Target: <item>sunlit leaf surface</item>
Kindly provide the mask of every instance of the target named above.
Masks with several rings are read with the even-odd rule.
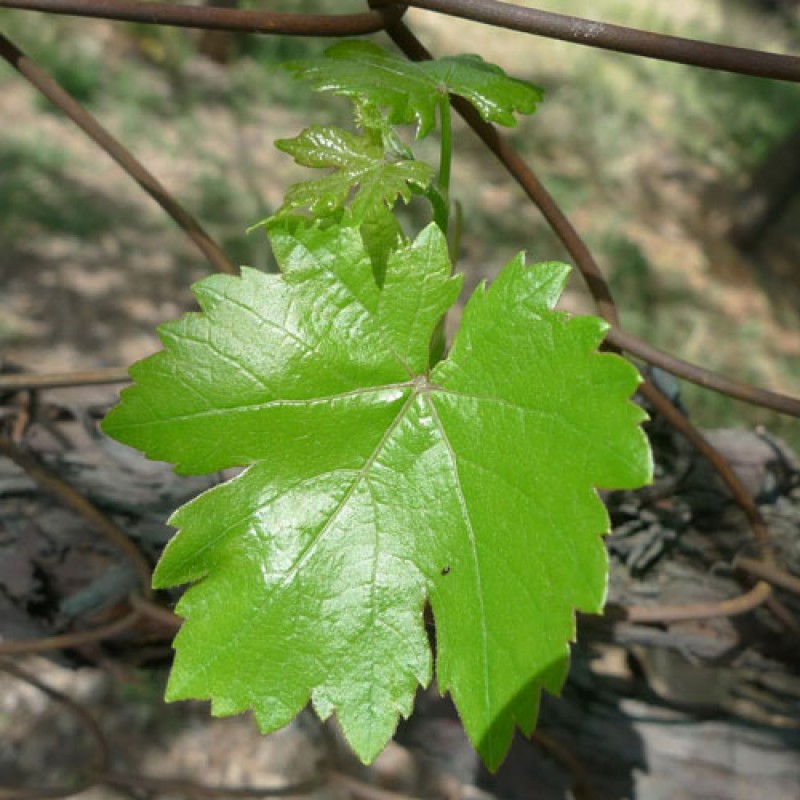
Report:
[[[392,736],[399,714],[409,714],[417,686],[431,679],[432,657],[422,615],[428,600],[436,623],[436,672],[440,689],[451,691],[469,735],[490,768],[501,763],[516,724],[526,733],[534,727],[541,687],[557,692],[565,677],[569,640],[574,636],[574,609],[600,611],[605,597],[607,564],[601,537],[609,522],[593,487],[636,487],[650,478],[650,454],[639,424],[643,413],[628,399],[639,381],[636,371],[617,355],[597,353],[606,324],[553,311],[569,268],[558,263],[525,266],[521,257],[510,262],[488,290],[480,285],[469,302],[449,356],[432,368],[428,362],[432,332],[457,295],[461,280],[450,276],[445,240],[433,225],[388,257],[385,271],[377,273],[357,228],[281,219],[269,228],[281,275],[243,270],[241,278],[214,275],[193,289],[202,309],[160,329],[164,350],[132,367],[135,382],[103,424],[106,433],[190,474],[241,466],[246,471],[183,506],[170,520],[179,530],[157,567],[156,587],[192,584],[176,609],[187,620],[175,642],[177,653],[168,688],[168,698],[211,698],[216,715],[252,709],[264,732],[286,725],[310,699],[323,718],[335,711],[347,737],[362,760],[371,760]]]

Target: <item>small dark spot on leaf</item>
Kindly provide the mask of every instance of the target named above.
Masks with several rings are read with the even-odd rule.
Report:
[[[441,573],[442,576],[449,574],[451,570],[451,568],[449,565],[442,568]]]

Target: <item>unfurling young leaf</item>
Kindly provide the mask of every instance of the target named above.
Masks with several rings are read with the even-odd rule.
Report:
[[[350,207],[353,223],[359,223],[383,207],[392,208],[398,196],[408,203],[413,188],[421,192],[425,191],[433,179],[434,171],[427,163],[414,160],[386,160],[382,138],[365,133],[357,135],[337,127],[317,126],[305,130],[293,139],[276,140],[276,147],[292,156],[299,165],[316,168],[334,168],[334,173],[321,178],[297,184],[289,189],[279,213],[308,207],[314,216],[325,216],[341,209],[355,192]]]
[[[246,466],[244,473],[188,503],[170,521],[179,528],[154,574],[157,588],[192,583],[176,609],[186,621],[175,642],[177,653],[168,688],[168,698],[211,698],[215,715],[252,709],[264,732],[286,725],[310,699],[323,719],[335,711],[347,738],[365,762],[376,756],[412,705],[416,687],[432,679],[432,659],[422,615],[428,601],[436,622],[436,675],[441,690],[451,692],[470,738],[490,768],[499,766],[516,727],[533,730],[541,688],[557,693],[564,680],[575,609],[598,613],[606,591],[606,558],[602,541],[609,519],[594,489],[636,487],[650,479],[650,453],[639,424],[644,414],[628,399],[638,383],[637,371],[620,357],[596,352],[607,325],[594,317],[573,318],[553,310],[569,269],[560,263],[525,266],[520,256],[509,263],[489,289],[480,285],[469,302],[449,355],[435,366],[428,362],[432,332],[459,292],[460,278],[451,277],[444,237],[433,224],[389,254],[380,276],[357,228],[283,217],[268,227],[281,275],[243,269],[241,277],[213,276],[194,286],[202,310],[159,329],[164,349],[130,369],[135,382],[103,424],[107,433],[189,474]]]
[[[500,67],[488,63],[476,55],[463,55],[422,62],[411,62],[402,57],[389,53],[371,42],[358,40],[339,43],[327,49],[323,58],[291,62],[284,66],[295,76],[309,81],[316,90],[328,91],[370,103],[374,106],[387,109],[388,121],[393,124],[417,124],[417,138],[425,137],[434,128],[437,105],[448,93],[465,98],[476,108],[485,121],[510,126],[516,125],[515,113],[531,114],[542,100],[543,92],[528,82],[507,76]]]

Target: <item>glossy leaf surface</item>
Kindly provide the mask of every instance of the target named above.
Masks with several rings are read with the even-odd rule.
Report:
[[[629,399],[639,380],[636,371],[619,356],[596,352],[606,324],[553,311],[569,269],[563,264],[524,265],[521,256],[510,263],[487,291],[482,285],[470,300],[448,358],[429,369],[431,333],[458,293],[460,280],[450,276],[445,239],[434,225],[388,257],[384,273],[378,275],[356,228],[282,220],[269,228],[281,275],[244,270],[241,278],[214,275],[194,287],[202,311],[160,328],[164,350],[131,368],[135,382],[103,425],[109,434],[187,472],[209,472],[232,466],[248,467],[240,476],[205,493],[178,511],[170,521],[180,529],[168,546],[154,576],[156,587],[192,583],[176,610],[185,617],[168,690],[168,698],[211,698],[216,715],[252,709],[265,732],[284,725],[310,700],[323,718],[335,711],[354,750],[368,762],[386,745],[400,714],[409,714],[417,685],[429,682],[433,665],[422,613],[427,599],[435,615],[439,687],[452,693],[468,733],[490,768],[501,763],[515,727],[533,730],[541,687],[556,693],[564,680],[575,609],[599,612],[606,592],[606,559],[601,537],[609,521],[593,487],[636,487],[649,479],[649,449],[638,424],[644,415]]]
[[[284,66],[297,77],[310,81],[314,88],[366,101],[387,110],[389,123],[398,124],[417,124],[417,138],[425,137],[435,126],[437,104],[449,93],[463,97],[475,107],[485,121],[513,127],[516,123],[515,113],[531,114],[543,97],[542,91],[528,82],[507,76],[501,68],[486,62],[477,55],[463,55],[422,62],[412,62],[388,52],[370,42],[358,40],[339,43],[327,49],[323,58],[292,62]]]
[[[365,134],[355,134],[340,128],[325,126],[316,126],[305,130],[293,139],[276,140],[276,147],[289,154],[301,165],[314,168],[333,168],[333,173],[320,178],[296,184],[288,190],[281,212],[307,208],[317,217],[342,209],[353,194],[349,207],[355,222],[360,222],[380,207],[392,208],[398,196],[408,203],[413,186],[423,192],[433,178],[433,169],[426,163],[414,160],[386,160],[382,137]]]

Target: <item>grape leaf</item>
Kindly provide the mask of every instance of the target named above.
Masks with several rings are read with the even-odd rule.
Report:
[[[492,769],[500,765],[516,725],[528,733],[534,726],[541,687],[556,693],[564,681],[575,608],[597,613],[605,600],[606,560],[601,534],[609,527],[606,512],[592,487],[633,488],[650,479],[650,453],[639,424],[644,414],[629,398],[639,379],[633,367],[616,355],[595,352],[607,325],[594,317],[573,318],[553,310],[569,268],[556,262],[527,267],[519,255],[488,288],[476,289],[448,357],[430,369],[429,344],[438,321],[457,296],[461,280],[451,277],[444,237],[434,225],[391,254],[379,281],[356,228],[282,220],[268,227],[281,275],[244,269],[240,278],[218,275],[193,287],[202,310],[160,328],[164,349],[130,369],[135,381],[103,423],[106,433],[190,474],[246,465],[246,471],[179,508],[170,521],[180,530],[168,545],[154,575],[156,588],[191,583],[176,610],[187,619],[177,637],[167,699],[210,698],[217,716],[251,709],[264,732],[283,726],[310,700],[323,719],[335,711],[346,736],[361,759],[370,761],[391,737],[399,715],[410,713],[416,687],[431,680],[432,663],[422,612],[427,598],[435,616],[439,688],[451,692],[472,742]]]
[[[334,173],[321,178],[296,184],[287,191],[280,213],[306,207],[316,216],[329,214],[343,207],[357,186],[350,207],[354,222],[358,223],[383,205],[391,209],[398,195],[406,202],[410,199],[412,186],[424,191],[433,178],[433,168],[426,163],[414,160],[386,161],[382,138],[371,136],[367,133],[357,135],[338,127],[326,126],[315,126],[304,130],[296,138],[276,140],[276,147],[290,155],[301,165],[314,168],[334,167]]]
[[[526,81],[507,76],[500,67],[488,63],[476,55],[462,55],[421,62],[412,62],[388,52],[368,41],[355,40],[338,43],[328,48],[322,58],[291,62],[283,66],[296,77],[310,81],[313,88],[362,100],[387,109],[389,122],[396,124],[417,124],[417,138],[423,138],[434,128],[437,103],[448,93],[463,97],[475,107],[485,121],[512,127],[516,125],[515,112],[532,114],[543,97],[543,91]]]

